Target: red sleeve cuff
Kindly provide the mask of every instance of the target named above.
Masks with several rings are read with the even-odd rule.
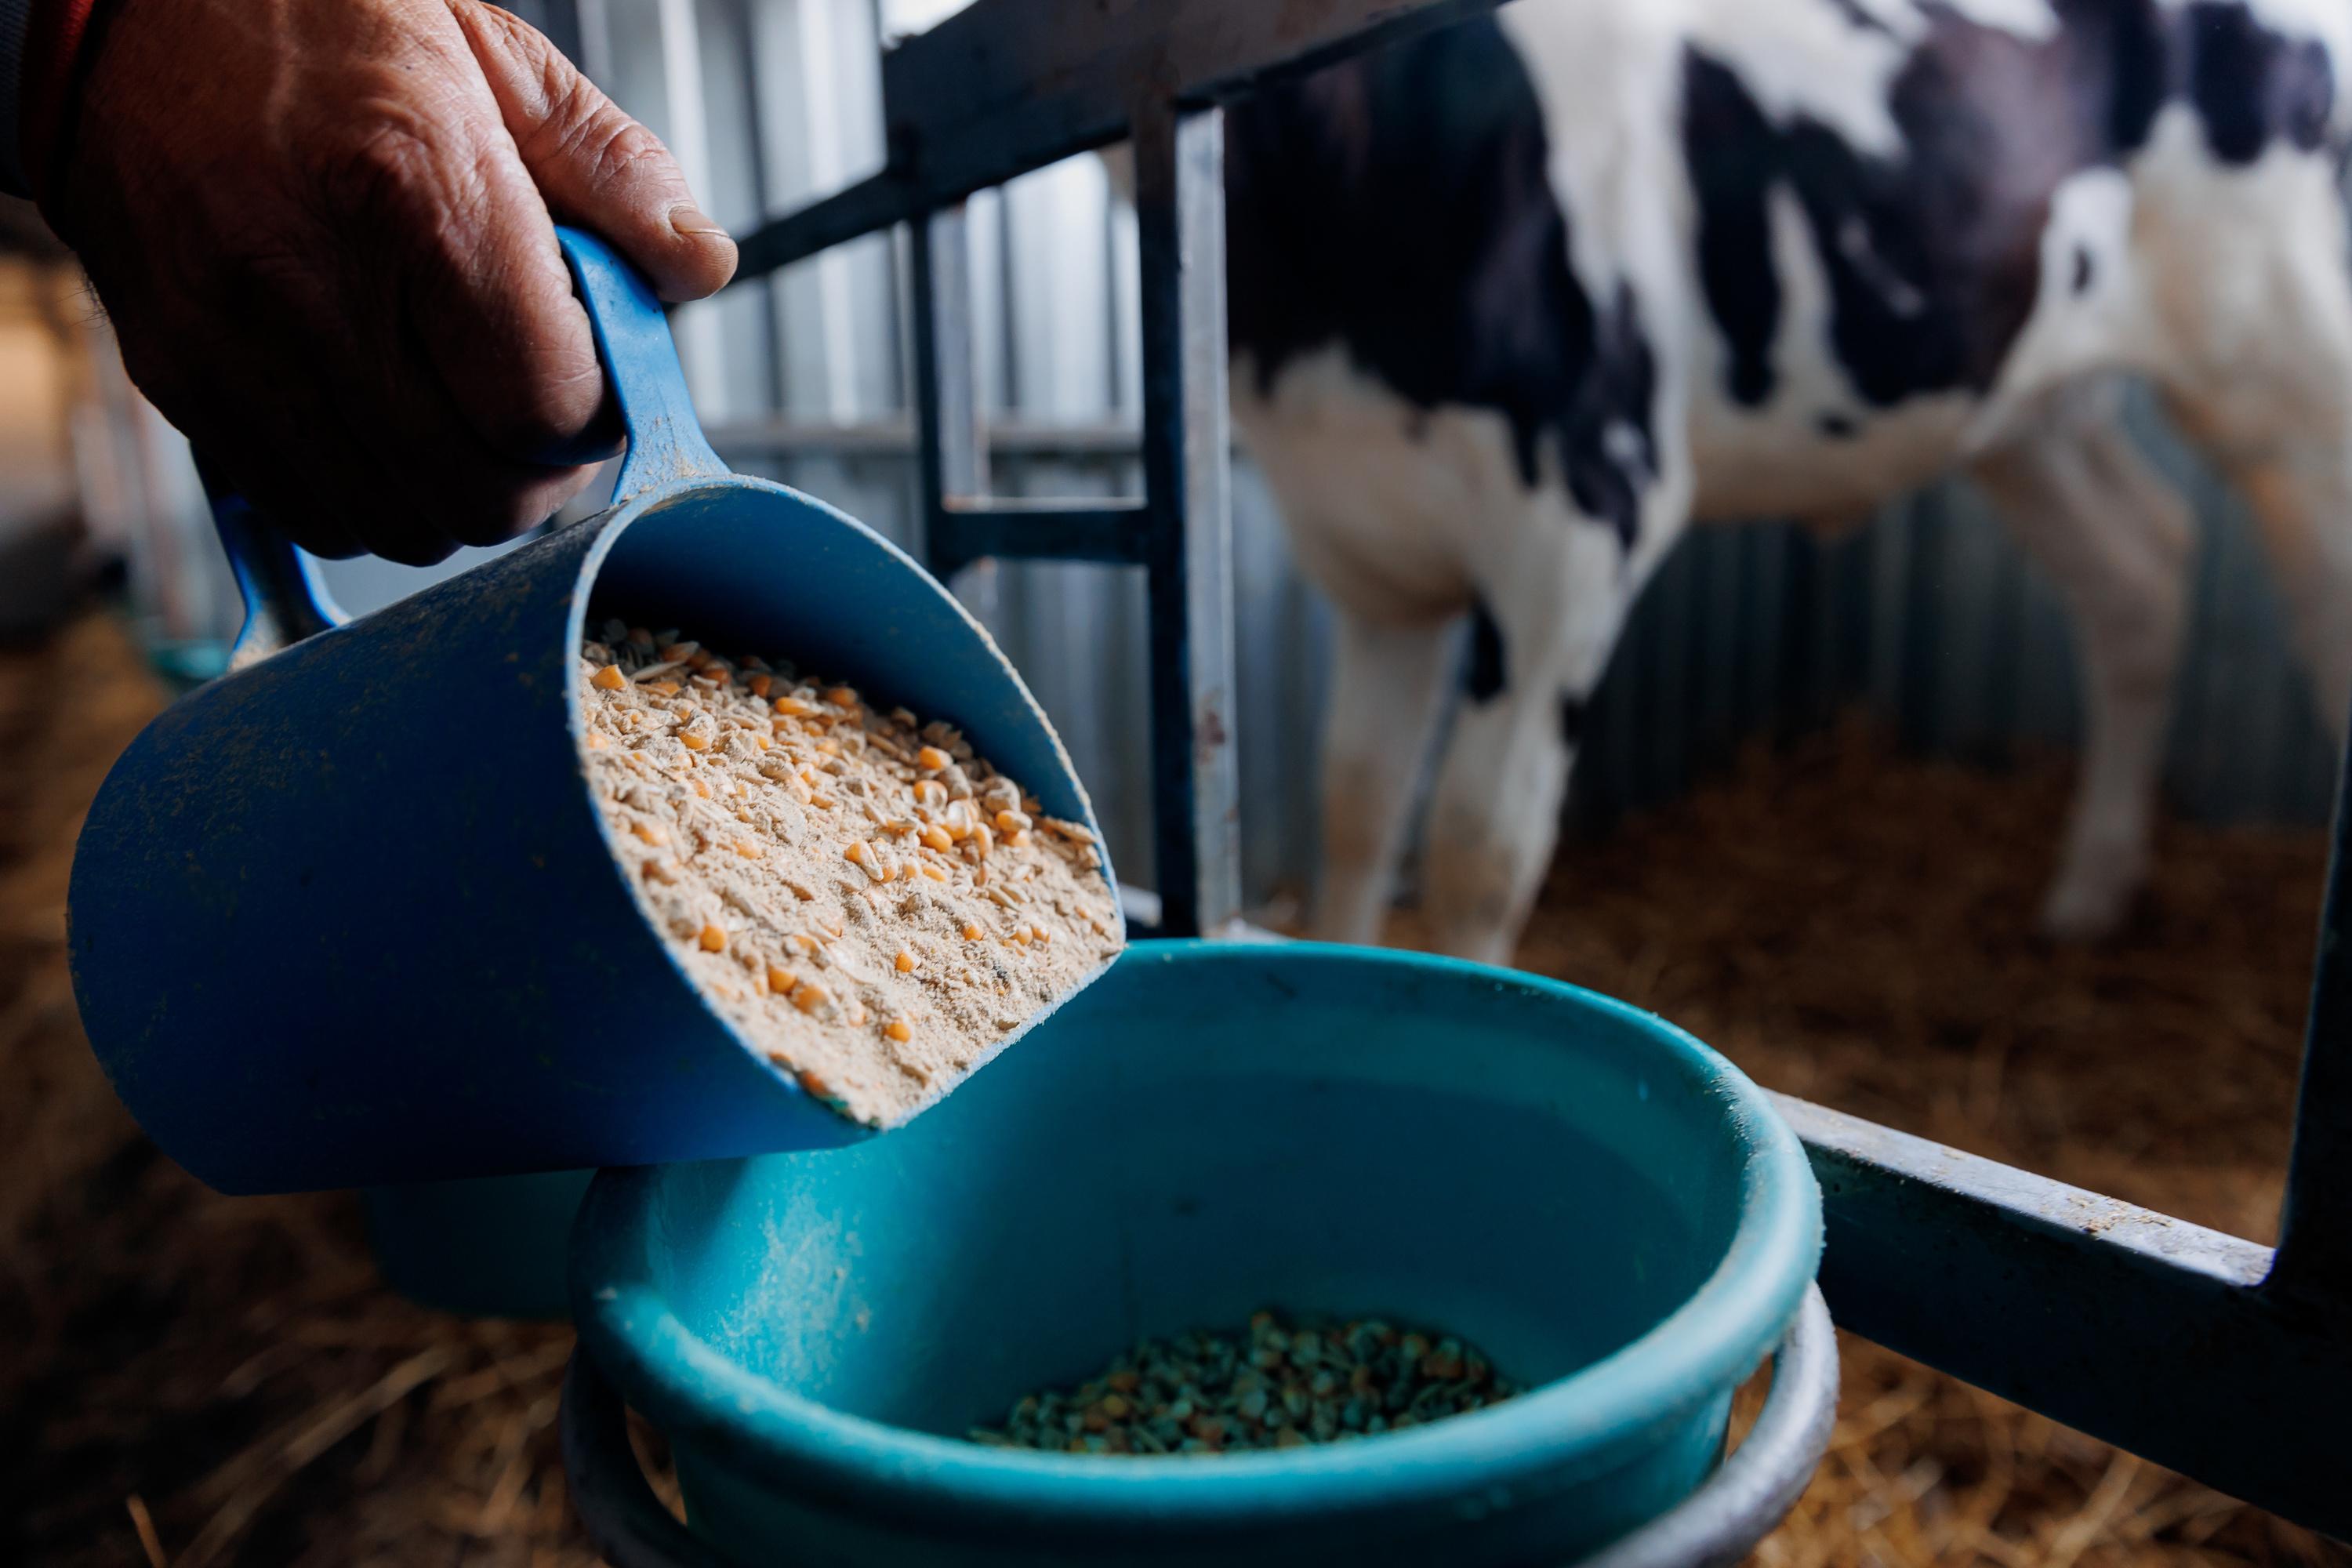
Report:
[[[32,6],[22,60],[18,102],[18,139],[24,176],[37,200],[46,197],[64,149],[64,129],[80,76],[82,53],[98,0],[37,0]]]

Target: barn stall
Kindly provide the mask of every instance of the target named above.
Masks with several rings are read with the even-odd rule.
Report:
[[[2057,834],[2077,710],[2066,629],[2051,595],[1963,486],[1922,494],[1835,544],[1772,525],[1694,534],[1652,587],[1611,668],[1579,773],[1577,820],[1518,962],[1657,1009],[1719,1047],[1768,1086],[2259,1243],[2275,1237],[2335,757],[2285,650],[2271,591],[2241,511],[2143,412],[2142,434],[2201,501],[2195,629],[2181,680],[2156,886],[2123,939],[2076,952],[2034,940],[2030,919]],[[77,1421],[41,1425],[14,1516],[38,1560],[110,1560],[134,1541],[167,1562],[410,1554],[419,1529],[491,1561],[585,1552],[566,1508],[552,1433],[565,1331],[433,1315],[383,1290],[349,1200],[215,1198],[140,1146],[96,1081],[72,1025],[57,927],[68,836],[106,763],[163,697],[157,678],[206,675],[237,614],[184,453],[123,383],[98,326],[42,303],[26,307],[76,371],[65,394],[85,518],[128,564],[130,616],[80,621],[12,661],[8,748],[27,805],[10,850],[27,930],[12,1046],[42,1091],[16,1108],[48,1178],[24,1194],[10,1244],[29,1262],[20,1410],[71,1401]],[[2330,1561],[2317,1537],[1851,1337],[1839,1422],[1823,1469],[1759,1561]],[[610,2],[545,8],[550,32],[677,150],[717,216],[740,233],[880,166],[878,40],[934,24],[938,7]],[[1136,223],[1084,157],[1014,179],[967,205],[972,377],[996,494],[1114,497],[1138,489],[1143,337]],[[696,405],[728,458],[832,500],[901,541],[919,539],[905,231],[832,250],[676,318]],[[1094,790],[1115,858],[1131,882],[1155,885],[1145,588],[1121,567],[984,562],[957,585],[1034,684]],[[1290,927],[1313,868],[1312,760],[1324,626],[1245,463],[1234,479],[1233,552],[1242,902],[1262,926]],[[413,590],[421,576],[365,562],[329,567],[331,587],[355,612]]]

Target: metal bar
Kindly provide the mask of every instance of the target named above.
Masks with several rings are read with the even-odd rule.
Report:
[[[1220,931],[1239,915],[1238,775],[1234,754],[1230,444],[1226,397],[1222,110],[1181,111],[1160,100],[1146,103],[1136,112],[1135,135],[1142,316],[1143,457],[1150,527],[1147,560],[1156,876],[1163,906],[1162,934],[1177,936]]]
[[[717,421],[705,426],[705,436],[721,455],[910,458],[917,449],[918,437],[913,421],[899,416],[835,422],[774,417]],[[1133,423],[1118,420],[1060,422],[1029,420],[1015,416],[982,421],[978,445],[994,458],[1062,460],[1135,460],[1140,456],[1139,431]],[[1103,504],[1090,498],[1086,504]]]
[[[1298,73],[1349,53],[1494,9],[1502,0],[1287,0],[1281,6],[1209,0],[1141,0],[1116,7],[1093,0],[982,0],[894,49],[883,59],[885,108],[892,150],[889,169],[835,196],[764,225],[740,240],[738,279],[758,276],[842,241],[1120,137],[1127,131],[1135,85],[1148,83],[1156,97],[1193,106],[1232,96],[1271,76]]]
[[[983,494],[987,482],[984,438],[980,426],[972,363],[969,256],[962,207],[946,207],[911,226],[910,266],[919,491],[925,554],[936,574],[945,576],[975,557],[958,550],[958,529],[950,502]]]
[[[780,218],[770,220],[740,240],[735,283],[760,277],[845,242],[900,222],[910,222],[929,205],[917,186],[901,174],[887,170]]]
[[[992,501],[981,506],[953,501],[936,525],[929,551],[935,572],[944,575],[973,561],[990,557],[1063,560],[1128,565],[1145,563],[1149,553],[1148,507],[1012,501]]]
[[[1194,108],[1233,95],[1270,76],[1305,71],[1337,58],[1496,8],[1501,0],[1288,0],[1281,5],[1237,5],[1228,0],[1142,0],[1113,7],[1094,0],[1022,0],[991,5],[985,0],[905,43],[884,60],[884,82],[892,131],[920,137],[919,178],[932,190],[971,189],[1007,178],[1009,166],[1034,168],[1115,139],[1127,128],[1134,87],[1147,84],[1156,98]]]
[[[2347,761],[2339,778],[2328,880],[2319,933],[2288,1173],[2282,1215],[2279,1256],[2273,1288],[2284,1295],[2334,1302],[2339,1310],[2352,1311],[2352,952],[2344,941],[2352,910],[2352,763]]]
[[[2296,1521],[2339,1537],[2352,1537],[2352,1465],[2342,1434],[2342,1412],[2352,1405],[2352,1313],[2323,1311],[2262,1288],[2273,1258],[2270,1249],[1779,1095],[1776,1104],[1805,1142],[1822,1187],[1828,1232],[1821,1282],[1840,1326]]]

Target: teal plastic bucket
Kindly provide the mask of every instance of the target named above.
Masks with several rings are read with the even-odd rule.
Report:
[[[586,1357],[670,1438],[696,1537],[726,1561],[835,1564],[1528,1563],[1575,1557],[1670,1510],[1721,1458],[1731,1392],[1790,1329],[1819,1261],[1820,1196],[1797,1141],[1752,1084],[1700,1042],[1647,1014],[1555,982],[1428,956],[1339,947],[1144,943],[1024,1042],[908,1128],[851,1149],[603,1173],[582,1208],[572,1247],[573,1309]],[[1031,1388],[1081,1379],[1137,1337],[1233,1323],[1267,1304],[1299,1312],[1374,1313],[1458,1331],[1532,1391],[1493,1409],[1358,1443],[1213,1459],[1105,1459],[987,1449],[957,1438]]]

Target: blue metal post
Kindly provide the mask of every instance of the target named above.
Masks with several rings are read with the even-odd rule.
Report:
[[[1161,933],[1177,936],[1217,932],[1239,916],[1238,773],[1234,752],[1229,428],[1226,395],[1222,110],[1180,111],[1172,103],[1152,100],[1137,111],[1134,133],[1142,310],[1143,454],[1147,504],[1155,878],[1162,903]]]
[[[2277,1260],[2270,1288],[2284,1294],[2331,1306],[2340,1318],[2352,1318],[2352,952],[2347,945],[2347,923],[2352,923],[2352,757],[2340,771],[2331,858],[2319,935]],[[2347,1464],[2347,1491],[2352,1493],[2352,1463]]]

